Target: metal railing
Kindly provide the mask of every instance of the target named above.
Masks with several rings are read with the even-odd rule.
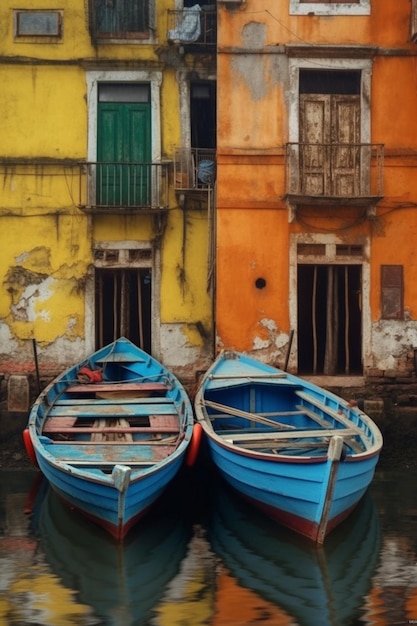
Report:
[[[286,194],[316,197],[358,198],[383,197],[384,144],[348,144],[288,143],[286,147]]]
[[[169,170],[172,162],[145,163],[133,162],[124,163],[114,162],[87,162],[80,165],[80,185],[81,205],[85,207],[129,209],[159,209],[168,207],[169,193]]]
[[[176,190],[181,190],[206,189],[213,186],[216,178],[216,152],[214,149],[192,148],[176,148],[174,155],[174,185]]]
[[[192,7],[179,10],[168,10],[168,30],[167,37],[169,41],[185,45],[205,47],[215,47],[217,40],[217,18],[216,5],[202,5],[198,11]]]

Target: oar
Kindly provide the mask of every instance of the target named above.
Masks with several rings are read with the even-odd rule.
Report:
[[[220,412],[228,414],[233,416],[245,418],[254,421],[273,427],[278,427],[280,428],[293,430],[296,426],[287,425],[271,419],[266,418],[256,414],[232,407],[208,400],[204,400],[203,402],[206,407],[210,407]]]

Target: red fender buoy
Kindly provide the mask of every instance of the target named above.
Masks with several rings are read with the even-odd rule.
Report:
[[[196,423],[193,427],[193,431],[186,458],[186,465],[191,468],[195,463],[197,458],[201,442],[203,431],[202,427],[200,423]]]
[[[26,428],[23,432],[23,439],[26,452],[30,460],[34,466],[38,467],[38,465],[35,452],[34,450],[33,443],[30,436],[29,430]]]

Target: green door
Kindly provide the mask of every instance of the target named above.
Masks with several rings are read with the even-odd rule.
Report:
[[[151,115],[149,102],[101,101],[99,95],[98,112],[98,134],[96,179],[97,183],[97,205],[102,206],[132,207],[145,206],[151,206]],[[132,88],[125,90],[123,84],[118,91],[113,85],[110,91],[113,98],[139,97]]]

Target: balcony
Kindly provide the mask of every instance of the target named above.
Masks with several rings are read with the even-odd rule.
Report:
[[[295,208],[300,205],[315,205],[362,206],[374,211],[376,203],[383,198],[383,180],[384,148],[383,144],[327,144],[287,143],[286,148],[286,198],[291,206]]]
[[[217,18],[216,5],[195,5],[194,7],[190,7],[179,10],[168,10],[168,32],[167,37],[170,42],[182,45],[189,51],[214,51],[217,43]]]
[[[216,176],[215,159],[216,151],[213,149],[191,148],[176,148],[174,159],[174,184],[176,192],[187,191],[204,191],[214,186]]]
[[[88,162],[80,165],[80,208],[87,212],[98,213],[138,212],[143,213],[167,209],[169,200],[169,173],[172,161],[153,163],[144,163],[132,162],[124,163],[110,162],[100,163]]]

